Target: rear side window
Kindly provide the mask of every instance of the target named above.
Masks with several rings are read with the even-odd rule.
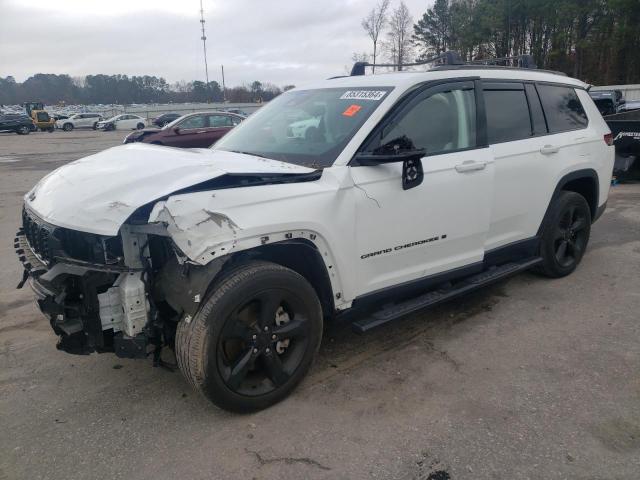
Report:
[[[502,88],[487,86],[484,91],[487,120],[487,130],[488,142],[492,144],[524,139],[532,136],[532,127],[527,99],[523,84],[514,84]]]
[[[550,133],[555,133],[585,128],[589,121],[574,89],[569,87],[539,84],[537,86],[538,90]]]

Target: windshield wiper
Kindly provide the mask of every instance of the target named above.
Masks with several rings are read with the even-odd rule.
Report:
[[[229,152],[242,154],[254,156],[262,158],[269,158],[267,156],[251,152],[246,151],[234,150],[228,150]]]

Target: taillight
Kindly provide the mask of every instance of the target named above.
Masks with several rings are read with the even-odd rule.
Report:
[[[614,143],[614,138],[612,133],[609,133],[604,135],[604,141],[608,146],[612,146]]]

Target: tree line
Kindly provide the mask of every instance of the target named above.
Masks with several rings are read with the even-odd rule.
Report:
[[[272,84],[255,81],[250,84],[228,88],[224,92],[218,82],[186,81],[169,84],[164,78],[153,76],[104,75],[100,74],[73,78],[68,75],[46,74],[36,74],[19,83],[11,76],[4,78],[0,77],[0,104],[21,104],[28,101],[41,101],[47,104],[117,104],[150,103],[221,102],[225,100],[236,103],[244,103],[268,101],[294,86],[290,85],[281,88]]]
[[[640,0],[438,0],[415,22],[403,1],[395,8],[391,8],[390,0],[381,0],[361,22],[372,43],[372,51],[354,54],[352,59],[381,63],[380,58],[398,65],[395,69],[402,70],[403,65],[451,50],[457,51],[465,61],[498,58],[528,54],[533,56],[539,68],[557,70],[596,85],[640,83]]]

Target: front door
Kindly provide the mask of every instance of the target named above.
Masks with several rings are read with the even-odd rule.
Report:
[[[189,116],[175,126],[180,127],[177,133],[173,132],[171,136],[164,142],[166,145],[187,148],[202,148],[207,147],[207,119],[205,114],[198,114]]]
[[[484,253],[484,245],[490,220],[493,176],[493,159],[490,149],[477,147],[486,144],[482,135],[478,135],[477,116],[476,81],[466,81],[439,85],[426,89],[407,102],[373,134],[360,151],[369,152],[410,149],[426,149],[426,154],[421,160],[424,173],[423,182],[404,191],[402,177],[403,163],[391,163],[373,166],[350,166],[354,186],[361,191],[356,200],[357,245],[361,291],[360,295],[463,267],[480,268]]]

